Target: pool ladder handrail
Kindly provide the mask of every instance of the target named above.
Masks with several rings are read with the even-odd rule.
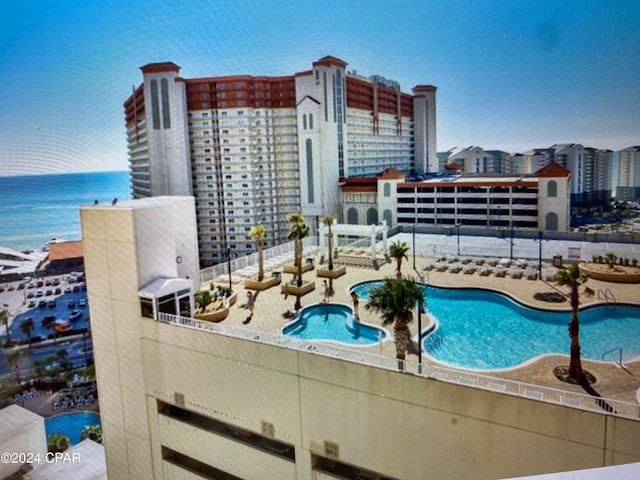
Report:
[[[599,288],[598,291],[598,300],[604,300],[604,301],[607,305],[607,306],[612,303],[615,307],[616,301],[615,297],[612,291],[608,288]]]
[[[620,367],[624,368],[622,361],[623,352],[621,347],[616,347],[612,349],[602,354],[602,355],[601,359],[604,360],[606,355],[616,351],[619,351],[619,361],[617,362]]]

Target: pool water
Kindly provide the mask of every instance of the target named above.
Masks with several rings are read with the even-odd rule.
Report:
[[[102,425],[99,414],[91,412],[76,412],[58,415],[45,419],[45,427],[47,438],[52,434],[61,433],[69,438],[70,446],[77,444],[81,441],[81,434],[85,426],[90,425]]]
[[[382,329],[355,321],[354,322],[352,309],[345,305],[327,303],[308,306],[302,309],[298,319],[283,328],[282,334],[305,340],[324,340],[338,342],[353,345],[370,345],[385,339],[387,333]]]
[[[555,312],[528,308],[501,294],[480,289],[451,289],[423,286],[426,300],[426,311],[437,320],[437,328],[423,339],[423,348],[426,355],[439,362],[458,367],[488,370],[514,367],[538,356],[546,354],[569,355],[570,343],[567,326],[571,318],[571,311]],[[620,306],[594,307],[579,311],[581,352],[583,358],[601,360],[604,353],[618,347],[622,348],[625,359],[640,355],[640,307]],[[381,282],[368,282],[353,288],[364,301],[368,298],[368,289]],[[618,360],[617,353],[611,353],[604,359],[608,361]]]

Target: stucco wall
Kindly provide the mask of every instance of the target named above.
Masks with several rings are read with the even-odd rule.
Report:
[[[274,423],[276,439],[318,455],[324,455],[324,441],[339,444],[340,461],[403,479],[432,478],[501,478],[586,468],[640,460],[640,425],[636,422],[511,396],[373,368],[319,356],[143,320],[143,364],[147,394],[171,403],[175,391],[185,395],[185,408],[258,433],[261,420]],[[240,451],[228,450],[228,455],[240,465],[244,461]],[[233,472],[244,478],[255,478],[249,469]],[[309,470],[298,478],[313,478]],[[163,362],[164,369],[153,368]]]

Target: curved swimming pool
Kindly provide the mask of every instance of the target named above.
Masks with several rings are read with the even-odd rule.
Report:
[[[75,412],[71,413],[67,413],[50,417],[45,419],[45,429],[47,437],[57,433],[61,433],[69,438],[70,446],[77,444],[81,441],[81,434],[85,426],[90,425],[97,425],[101,426],[101,420],[99,414],[91,412]]]
[[[452,366],[473,369],[490,370],[516,367],[536,357],[547,354],[557,354],[568,355],[571,346],[566,326],[571,318],[571,311],[550,311],[527,307],[500,293],[474,288],[451,289],[423,285],[426,301],[427,311],[437,322],[436,328],[423,339],[423,350],[427,356],[436,361]],[[593,306],[579,312],[582,358],[600,361],[605,352],[620,346],[626,359],[640,355],[640,306]],[[368,290],[381,281],[358,284],[354,289],[363,300],[368,299]],[[615,353],[605,359],[611,361],[617,358]]]
[[[380,328],[354,321],[352,309],[346,305],[327,303],[321,303],[302,308],[297,319],[282,329],[283,334],[305,340],[321,340],[337,342],[352,345],[371,345],[385,339],[387,335],[386,331]]]

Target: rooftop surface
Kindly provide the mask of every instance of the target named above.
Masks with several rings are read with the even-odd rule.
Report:
[[[540,308],[567,310],[567,322],[570,318],[569,306],[566,302],[559,307],[534,299],[533,294],[539,291],[555,291],[562,288],[539,279],[513,278],[508,274],[503,278],[473,274],[453,273],[422,270],[423,265],[450,251],[449,256],[456,256],[456,236],[434,235],[423,235],[420,242],[433,242],[434,256],[416,256],[416,268],[427,283],[437,286],[452,287],[480,287],[508,293],[523,303]],[[279,286],[260,292],[256,298],[253,318],[249,324],[244,323],[249,315],[246,305],[247,291],[244,287],[244,279],[255,278],[255,269],[234,272],[232,276],[233,289],[238,293],[238,300],[223,323],[279,334],[281,328],[292,320],[285,315],[293,310],[295,297],[284,298]],[[612,362],[600,362],[583,359],[583,367],[594,375],[597,380],[593,387],[602,397],[636,403],[636,396],[640,386],[640,358],[636,357],[622,368]],[[333,282],[335,292],[330,301],[352,305],[349,288],[360,282],[394,276],[396,263],[386,263],[378,252],[379,270],[373,267],[368,248],[352,251],[342,251],[336,264],[347,266],[347,273]],[[485,375],[580,393],[585,393],[580,386],[565,384],[554,377],[553,370],[554,366],[568,365],[569,340],[567,337],[567,355],[548,355],[532,361],[524,366],[507,370],[480,372]],[[596,292],[600,289],[610,289],[614,294],[617,302],[640,304],[640,286],[636,284],[616,284],[590,279],[587,285]],[[461,237],[461,249],[468,252],[479,251],[501,253],[503,239],[488,239],[484,237]],[[315,280],[316,290],[301,299],[303,307],[323,301],[322,278],[316,276],[316,269],[304,274],[305,281]],[[537,270],[537,241],[521,239],[531,245],[516,245],[519,256],[513,258],[528,258],[530,264]],[[392,339],[369,347],[354,347],[361,351],[395,357],[395,349]],[[381,324],[380,318],[360,304],[361,322],[377,325]],[[404,275],[417,277],[411,252],[408,261],[404,260],[402,270]],[[549,242],[544,245],[545,251],[561,251],[568,247],[566,242]],[[581,305],[598,303],[598,296],[588,297],[582,295]],[[411,245],[411,235],[401,234],[393,237],[391,241],[402,240]],[[423,354],[422,363],[426,365],[438,365]],[[222,276],[216,279],[218,284],[228,285],[228,277]],[[413,339],[418,332],[415,320],[410,327]],[[409,353],[406,359],[417,361],[417,353]],[[552,267],[548,261],[542,264],[543,271]],[[291,274],[284,274],[283,283],[291,280]],[[640,257],[635,250],[624,254]],[[599,248],[610,249],[611,244],[602,244]],[[265,269],[265,276],[270,276],[271,269]],[[637,245],[626,245],[630,249],[638,249]],[[292,263],[291,257],[281,263]],[[424,244],[418,251],[427,250]]]

